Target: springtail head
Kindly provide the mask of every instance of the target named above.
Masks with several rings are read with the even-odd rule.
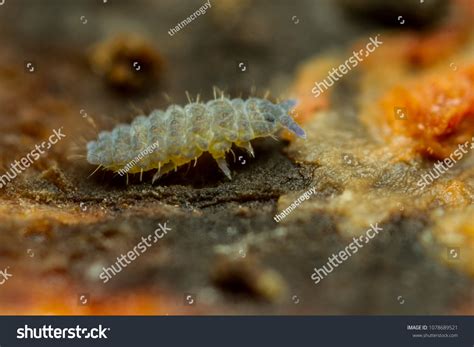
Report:
[[[293,99],[289,99],[279,103],[280,108],[281,107],[285,110],[285,114],[280,119],[280,123],[286,128],[297,136],[305,139],[306,137],[305,131],[297,124],[289,114],[290,114],[292,109],[296,106],[297,102],[297,100]]]

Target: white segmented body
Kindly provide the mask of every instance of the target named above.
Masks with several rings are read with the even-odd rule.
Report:
[[[120,124],[110,132],[101,132],[96,141],[92,141],[87,144],[87,159],[89,163],[102,166],[113,171],[119,171],[153,143],[159,144],[158,149],[142,158],[127,171],[131,173],[141,172],[155,169],[159,169],[153,180],[179,166],[198,158],[204,152],[209,152],[217,162],[222,171],[230,178],[230,172],[225,161],[225,155],[231,148],[233,144],[246,149],[253,155],[252,148],[249,141],[255,138],[274,135],[281,127],[287,128],[300,137],[305,137],[305,133],[293,120],[288,114],[295,102],[291,100],[276,104],[265,99],[251,98],[246,100],[221,98],[204,103],[195,102],[187,104],[184,108],[177,105],[168,106],[167,111],[155,110],[147,117],[143,115],[136,117],[130,125]]]

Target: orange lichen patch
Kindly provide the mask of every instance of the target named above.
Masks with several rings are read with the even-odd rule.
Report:
[[[138,35],[120,35],[99,44],[94,47],[90,59],[92,67],[98,74],[102,75],[107,83],[114,87],[124,90],[136,90],[146,87],[157,80],[163,68],[164,61],[149,41]]]
[[[474,64],[455,72],[442,72],[424,77],[395,87],[383,96],[380,101],[382,119],[381,124],[382,135],[392,143],[399,143],[401,137],[409,140],[410,146],[417,152],[436,158],[444,158],[450,155],[456,148],[460,144],[471,140],[474,129]]]
[[[450,17],[446,24],[436,30],[422,33],[416,32],[411,32],[399,34],[382,33],[379,40],[384,43],[366,56],[362,54],[363,59],[358,67],[363,73],[361,77],[362,93],[369,97],[362,97],[362,108],[366,109],[363,105],[372,103],[372,96],[385,88],[390,88],[398,83],[403,82],[417,68],[421,73],[424,69],[431,68],[443,63],[447,66],[446,59],[458,52],[468,43],[472,32],[472,27],[471,23],[474,11],[465,10],[466,6],[472,10],[472,4],[467,4],[459,0],[458,11]],[[302,65],[298,71],[295,81],[290,89],[290,94],[298,99],[299,103],[295,110],[296,119],[301,125],[311,119],[317,111],[326,109],[330,107],[330,89],[326,91],[316,98],[311,91],[316,82],[323,80],[331,69],[338,66],[341,58],[328,56],[326,57],[313,59]],[[367,37],[357,41],[345,55],[348,59],[353,52],[366,51]],[[292,139],[291,135],[284,133],[283,138]]]
[[[136,289],[132,291],[118,290],[113,293],[99,292],[87,292],[87,289],[79,289],[66,281],[58,278],[47,280],[36,279],[20,274],[12,267],[11,272],[13,276],[11,280],[2,287],[2,295],[0,299],[0,314],[5,315],[13,314],[18,315],[169,315],[191,314],[191,309],[193,314],[200,313],[192,306],[183,306],[183,298],[161,293],[154,293],[147,290]]]

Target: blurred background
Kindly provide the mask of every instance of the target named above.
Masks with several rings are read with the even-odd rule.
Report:
[[[366,62],[373,75],[370,84],[377,87],[390,78],[377,67],[391,68],[393,61],[408,62],[404,73],[411,74],[465,47],[474,11],[471,0],[210,0],[210,8],[172,36],[168,32],[207,3],[202,0],[91,0],[69,1],[2,0],[0,6],[0,162],[4,170],[49,135],[53,129],[64,126],[67,138],[0,192],[0,271],[7,266],[14,277],[0,287],[0,314],[440,314],[473,313],[472,278],[434,261],[430,251],[423,251],[417,232],[425,226],[425,215],[403,220],[398,214],[389,224],[405,232],[388,236],[372,246],[366,260],[355,261],[324,287],[315,287],[308,277],[314,266],[326,259],[326,251],[346,245],[346,239],[337,233],[333,215],[318,210],[305,221],[278,227],[271,220],[280,196],[306,190],[313,182],[313,172],[321,163],[286,152],[287,141],[257,143],[258,157],[247,165],[231,164],[238,178],[225,183],[213,163],[205,159],[187,176],[183,170],[153,186],[133,180],[130,186],[103,172],[87,178],[93,170],[82,157],[86,142],[122,122],[130,122],[137,114],[167,107],[170,103],[187,104],[186,92],[205,100],[212,98],[215,85],[232,97],[270,94],[270,98],[296,97],[300,102],[298,122],[311,118],[315,111],[330,107],[325,97],[315,101],[310,91],[316,81],[322,79],[339,58],[347,59],[355,46],[377,33],[397,38],[380,59]],[[98,282],[98,272],[156,228],[157,223],[169,220],[175,232],[107,285]],[[331,108],[336,111],[355,108],[355,71],[334,90]],[[328,183],[320,197],[340,194],[339,188]],[[218,258],[215,254],[228,254],[232,249],[239,261]]]

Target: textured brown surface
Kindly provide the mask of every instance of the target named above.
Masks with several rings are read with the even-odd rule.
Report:
[[[97,135],[88,118],[93,118],[99,129],[109,129],[119,123],[132,120],[140,109],[164,108],[169,103],[160,94],[166,91],[175,102],[185,103],[184,90],[208,99],[215,84],[237,96],[241,91],[245,96],[253,86],[276,95],[287,89],[298,64],[309,56],[323,52],[324,47],[347,43],[368,34],[365,28],[347,23],[330,2],[250,2],[234,12],[233,31],[226,29],[225,17],[232,5],[217,5],[171,38],[166,31],[203,4],[190,2],[176,7],[174,1],[108,2],[76,2],[67,6],[56,1],[41,5],[34,1],[22,1],[0,8],[2,50],[0,54],[0,117],[2,124],[0,143],[1,163],[5,171],[11,162],[25,155],[55,129],[62,126],[67,137],[0,191],[0,271],[7,266],[13,277],[0,287],[0,313],[15,314],[433,314],[473,313],[472,245],[473,154],[468,157],[422,195],[412,187],[422,172],[433,164],[420,158],[411,162],[394,162],[393,153],[370,134],[358,116],[358,74],[349,75],[334,88],[331,109],[320,112],[304,125],[309,139],[290,143],[268,139],[254,143],[256,159],[238,150],[236,163],[228,156],[234,180],[228,182],[208,156],[201,159],[196,167],[172,173],[152,186],[150,173],[140,182],[136,175],[127,186],[123,178],[101,171],[88,178],[94,168],[75,155],[84,153],[85,141]],[[126,94],[112,90],[89,66],[91,46],[123,32],[137,32],[151,41],[166,62],[159,86],[138,94]],[[385,228],[382,234],[317,286],[309,279],[314,267],[324,265],[329,255],[343,248],[374,221]],[[105,285],[97,274],[166,220],[173,231]],[[317,193],[278,225],[273,219],[274,214],[286,208],[295,199],[314,185]],[[444,260],[448,246],[462,248],[460,262]],[[243,59],[250,66],[247,74],[237,71],[237,63]],[[454,184],[457,194],[451,201],[445,191]],[[79,305],[80,294],[90,295],[88,305]],[[29,74],[24,65],[31,60],[37,69]],[[195,305],[185,305],[185,296],[194,295]],[[299,17],[299,24],[292,23],[293,14]],[[82,14],[89,22],[81,24]],[[355,161],[347,162],[348,153]]]

